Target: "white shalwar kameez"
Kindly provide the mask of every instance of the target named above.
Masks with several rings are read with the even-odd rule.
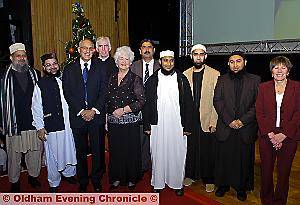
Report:
[[[68,106],[63,94],[62,87],[62,81],[58,78],[56,78],[59,87],[61,99],[63,114],[65,130],[55,132],[51,132],[46,135],[46,141],[44,141],[44,145],[46,157],[46,163],[48,174],[48,180],[50,187],[55,187],[59,186],[61,179],[61,173],[66,177],[70,177],[76,175],[76,166],[77,162],[76,157],[76,152],[74,140],[71,128],[70,127]],[[44,128],[43,109],[41,91],[37,84],[34,89],[33,97],[32,101],[33,125],[38,130]]]
[[[152,174],[151,185],[156,189],[164,189],[166,184],[173,189],[181,189],[184,178],[185,163],[187,148],[187,137],[183,135],[183,128],[181,122],[179,99],[179,95],[177,78],[177,74],[169,75],[166,76],[159,71],[158,76],[157,98],[158,125],[151,125],[150,145],[152,162]]]

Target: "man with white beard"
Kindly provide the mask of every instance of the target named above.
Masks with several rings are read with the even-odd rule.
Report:
[[[33,188],[40,187],[40,182],[36,179],[40,175],[42,143],[38,138],[36,129],[32,125],[33,118],[32,117],[31,108],[32,96],[34,87],[40,75],[38,71],[29,66],[24,43],[16,43],[9,46],[11,63],[2,77],[1,88],[2,133],[6,136],[6,140],[8,160],[8,174],[9,180],[12,184],[11,188],[11,192],[20,192],[20,184],[19,180],[21,168],[21,161],[22,153],[25,153],[25,160],[28,171],[28,182]]]

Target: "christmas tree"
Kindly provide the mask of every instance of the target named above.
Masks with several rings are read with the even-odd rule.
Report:
[[[73,20],[72,21],[72,40],[71,40],[66,43],[65,50],[67,59],[64,63],[64,65],[66,65],[71,63],[75,61],[79,56],[78,47],[79,47],[79,43],[81,40],[86,38],[90,39],[95,42],[96,41],[96,37],[93,30],[89,20],[85,17],[83,8],[79,2],[77,2],[72,5],[72,12],[75,16]]]

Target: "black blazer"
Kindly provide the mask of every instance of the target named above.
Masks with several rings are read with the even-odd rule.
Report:
[[[226,141],[230,135],[233,129],[228,126],[235,118],[235,113],[236,111],[235,104],[234,81],[230,77],[229,72],[218,79],[214,94],[214,106],[217,112],[218,116],[217,126],[216,131],[216,136],[219,141]],[[241,92],[240,101],[239,112],[241,117],[239,118],[245,126],[239,129],[239,136],[241,136],[244,142],[248,144],[253,142],[256,140],[257,132],[257,125],[255,113],[255,103],[258,90],[258,86],[260,82],[260,77],[256,75],[245,73],[243,83],[242,94]]]
[[[65,98],[69,106],[70,122],[71,128],[79,128],[83,126],[85,122],[82,117],[76,115],[83,109],[87,109],[96,108],[100,113],[100,115],[96,114],[92,122],[98,124],[105,124],[105,99],[107,83],[106,70],[99,68],[99,64],[96,60],[92,60],[90,68],[88,72],[87,89],[88,101],[86,106],[85,102],[84,85],[81,68],[80,66],[79,59],[72,64],[67,65],[64,70],[62,79],[63,85],[63,90]]]

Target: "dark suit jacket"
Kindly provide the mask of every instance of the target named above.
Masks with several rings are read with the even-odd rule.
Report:
[[[296,81],[288,80],[280,110],[280,125],[282,129],[284,134],[289,138],[293,140],[300,140],[300,83]],[[275,131],[276,121],[276,104],[275,89],[274,80],[260,84],[257,98],[256,103],[256,113],[259,129],[259,136],[267,136],[268,133]]]
[[[79,60],[78,60],[72,64],[67,65],[64,70],[62,79],[63,85],[63,90],[65,98],[69,106],[70,122],[71,128],[79,128],[83,126],[85,122],[82,117],[76,115],[83,109],[87,109],[96,108],[100,113],[100,115],[96,114],[94,119],[92,121],[97,124],[105,123],[105,110],[104,108],[107,83],[106,74],[104,69],[99,69],[97,61],[92,60],[90,68],[88,72],[87,89],[88,101],[86,106],[85,102],[84,85],[82,74],[82,71],[80,65]]]
[[[144,74],[143,67],[143,63],[142,59],[134,62],[133,63],[130,68],[131,71],[143,79],[143,72]],[[159,69],[160,69],[160,65],[158,61],[159,60],[154,60],[153,69],[153,73]]]
[[[219,141],[226,141],[231,134],[233,129],[229,127],[230,123],[235,120],[235,113],[236,111],[235,104],[234,81],[230,77],[229,73],[219,77],[215,90],[214,97],[214,106],[218,114],[218,118],[216,132],[216,136]],[[242,92],[240,98],[240,105],[239,107],[240,119],[244,125],[243,127],[239,129],[239,135],[243,140],[247,144],[255,141],[257,134],[257,125],[255,113],[255,102],[260,81],[260,77],[249,73],[245,73],[243,77],[243,85]]]

